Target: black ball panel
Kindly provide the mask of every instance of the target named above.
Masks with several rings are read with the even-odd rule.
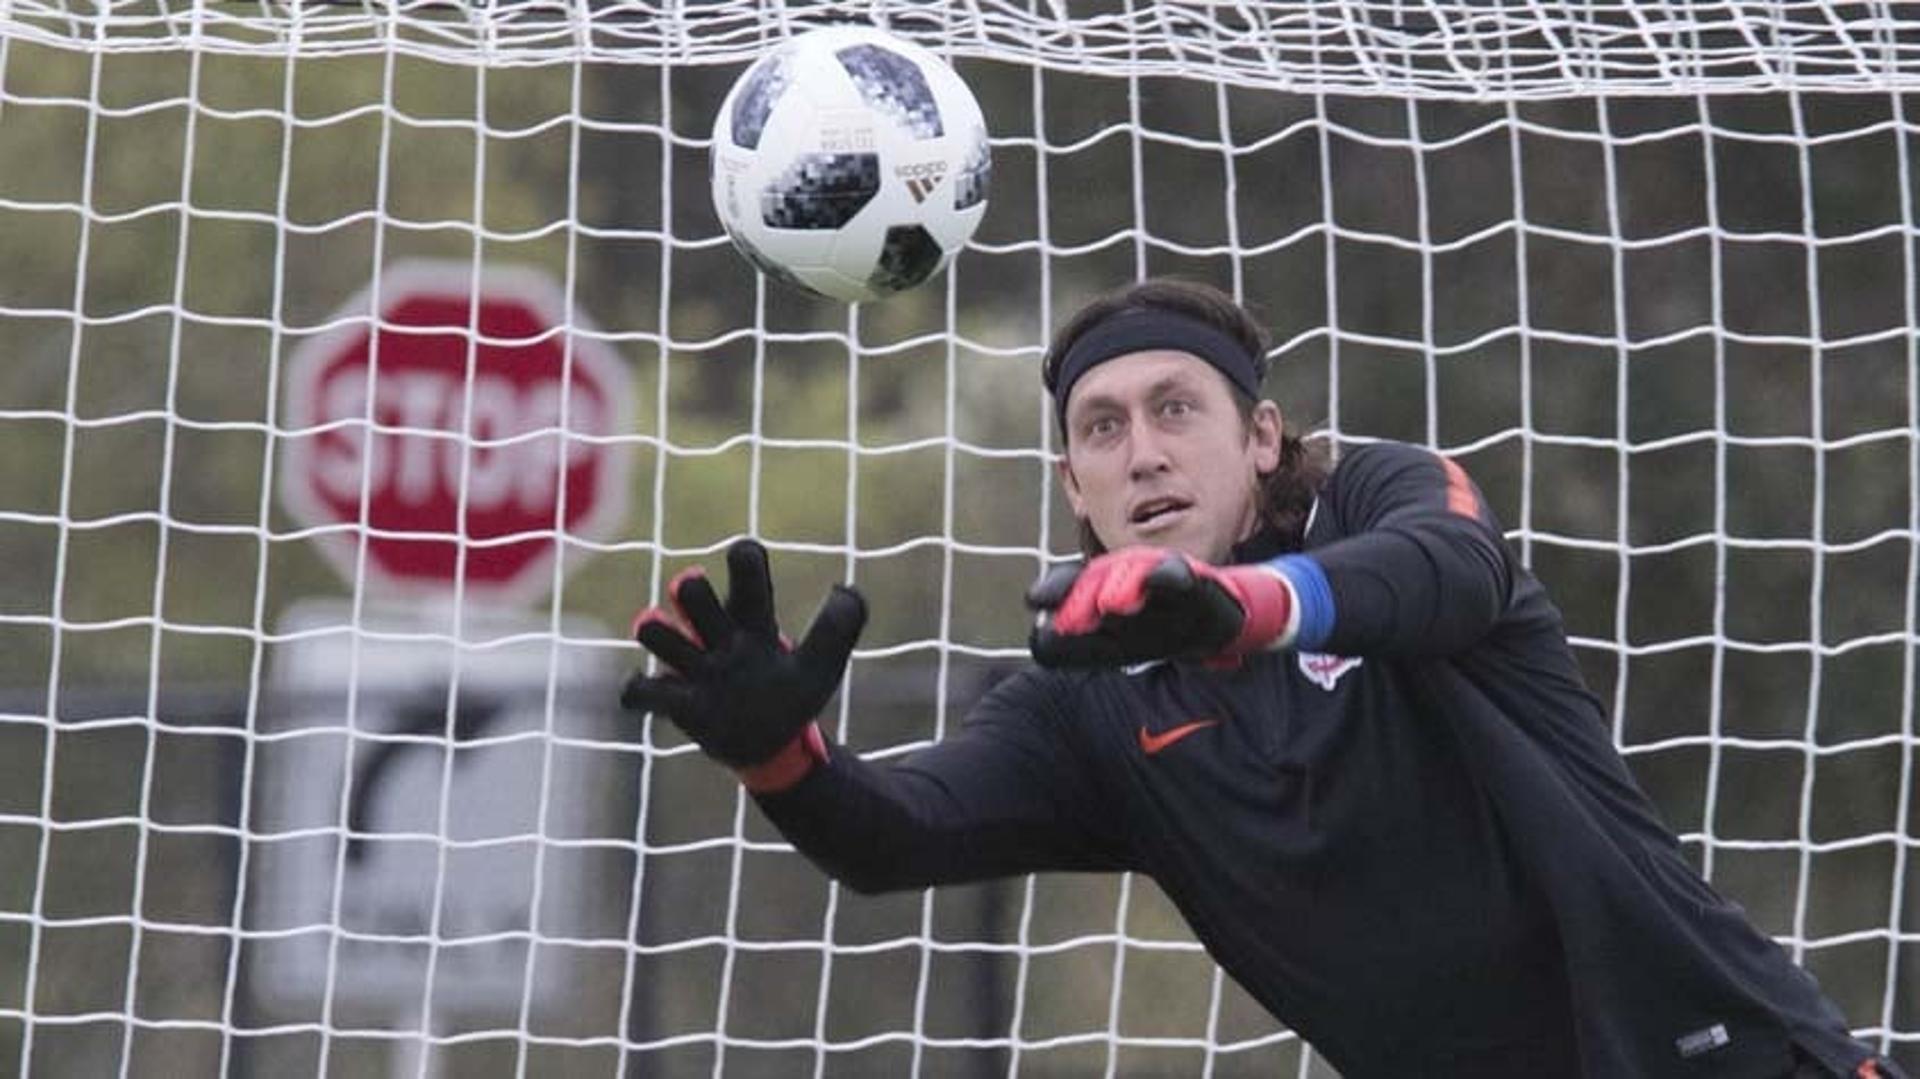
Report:
[[[907,57],[876,45],[860,44],[840,49],[835,54],[869,107],[891,118],[919,140],[942,136],[944,128],[935,97],[921,68]]]
[[[785,172],[769,184],[761,195],[762,221],[772,228],[826,230],[842,227],[873,199],[880,189],[880,167],[877,153],[817,153],[798,156]]]
[[[983,202],[987,196],[991,174],[991,163],[989,142],[985,130],[976,128],[973,143],[954,180],[954,209],[963,210]]]
[[[944,254],[939,242],[923,227],[916,224],[891,227],[887,232],[878,262],[867,284],[877,292],[884,293],[897,291],[917,285],[933,275],[942,265]]]
[[[756,149],[776,102],[792,80],[791,54],[783,51],[770,55],[750,72],[734,101],[731,116],[731,137],[735,145],[747,149]]]

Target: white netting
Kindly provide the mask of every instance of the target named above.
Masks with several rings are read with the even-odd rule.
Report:
[[[1017,59],[1064,71],[1113,75],[1117,69],[1302,92],[1329,90],[1478,99],[1796,88],[1870,90],[1914,85],[1920,62],[1920,17],[1909,3],[1820,0],[1653,2],[1638,0],[1446,2],[1442,0],[1303,0],[1296,2],[1097,3],[1039,0],[1028,3],[845,2],[653,4],[625,0],[464,4],[436,0],[391,2],[169,4],[152,0],[117,0],[85,5],[13,0],[0,9],[11,35],[48,44],[108,42],[118,51],[181,50],[312,56],[401,52],[451,63],[502,65],[584,60],[654,64],[743,63],[798,24],[833,17],[890,26],[955,56]]]
[[[1703,868],[1823,980],[1858,1029],[1912,1063],[1920,1041],[1920,884],[1912,881],[1916,574],[1920,572],[1919,19],[1912,4],[1777,3],[706,5],[0,4],[0,931],[0,1070],[52,1074],[270,1074],[1317,1073],[1310,1053],[1223,980],[1149,881],[1049,877],[875,900],[840,892],[783,846],[722,775],[662,723],[644,729],[609,706],[626,664],[625,619],[675,572],[749,531],[769,541],[789,625],[836,579],[860,585],[876,612],[830,726],[856,749],[891,755],[939,737],[1024,650],[1020,590],[1074,534],[1053,486],[1047,413],[1033,370],[1047,329],[1089,295],[1144,272],[1194,275],[1246,297],[1276,331],[1274,394],[1297,425],[1441,446],[1472,471],[1559,604],[1630,762]],[[872,17],[947,53],[979,94],[995,139],[991,209],[971,250],[930,287],[856,311],[768,289],[727,246],[708,203],[705,138],[728,81],[768,42],[822,18]],[[573,389],[554,397],[503,395],[486,356],[526,348]],[[409,600],[389,580],[438,557],[463,584],[437,601]],[[402,295],[433,285],[453,304],[431,331],[391,329]],[[357,349],[384,357],[380,386],[356,396],[335,365]],[[464,303],[499,286],[528,299],[532,323]],[[442,518],[398,511],[445,479]],[[427,339],[463,372],[404,359]]]

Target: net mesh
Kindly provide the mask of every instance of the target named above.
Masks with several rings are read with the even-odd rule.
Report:
[[[1805,0],[1637,3],[1627,0],[1568,3],[1521,0],[1465,4],[1418,0],[1308,0],[1287,4],[1221,0],[1176,4],[1066,2],[928,4],[722,0],[690,7],[618,0],[467,5],[436,1],[176,5],[153,0],[113,0],[81,6],[14,0],[6,8],[10,34],[48,44],[102,41],[121,51],[197,50],[239,54],[326,56],[398,52],[456,64],[517,65],[596,59],[653,64],[741,64],[772,41],[813,20],[849,19],[886,25],[958,57],[1007,57],[1082,74],[1113,74],[1117,69],[1294,91],[1366,92],[1418,97],[1554,97],[1598,92],[1659,93],[1798,88],[1872,90],[1912,84],[1920,52],[1920,20],[1906,3]]]
[[[1048,329],[1090,295],[1147,272],[1210,280],[1249,302],[1276,334],[1272,392],[1294,425],[1348,443],[1391,437],[1443,448],[1469,469],[1558,603],[1623,752],[1698,864],[1819,977],[1857,1029],[1911,1066],[1920,1047],[1920,893],[1911,859],[1920,507],[1919,22],[1906,4],[1340,3],[1129,5],[56,5],[0,4],[0,585],[0,1061],[30,1074],[772,1074],[860,1072],[1327,1074],[1324,1064],[1220,975],[1150,880],[1050,876],[874,899],[839,891],[783,844],[725,777],[665,724],[639,724],[609,706],[633,656],[625,621],[676,572],[749,533],[768,541],[790,630],[835,580],[859,585],[875,613],[828,727],[859,751],[892,757],[939,738],[1025,653],[1020,591],[1074,537],[1049,463],[1056,443],[1034,369]],[[995,140],[990,211],[970,250],[929,287],[855,310],[770,288],[729,248],[709,205],[705,139],[730,80],[769,42],[828,17],[878,20],[949,55],[980,98]],[[464,357],[452,412],[379,405],[327,422],[302,409],[357,340],[404,386],[398,294],[434,280],[459,311],[433,333]],[[588,386],[521,426],[487,426],[486,350],[546,343],[565,378],[605,377],[606,415]],[[594,512],[478,528],[512,454],[606,464],[605,484],[558,487]],[[412,463],[443,469],[451,522],[422,528],[379,516]],[[502,266],[551,283],[532,326],[481,310]],[[394,583],[395,565],[437,541],[460,583],[430,598]],[[531,541],[544,552],[504,604],[487,569]]]

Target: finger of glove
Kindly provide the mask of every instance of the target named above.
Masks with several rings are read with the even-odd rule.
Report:
[[[1180,610],[1190,647],[1207,654],[1236,638],[1245,620],[1244,606],[1222,577],[1209,566],[1196,566],[1180,556],[1173,556],[1149,574],[1147,585],[1157,605]]]
[[[857,590],[836,584],[822,603],[806,633],[794,652],[795,659],[802,669],[822,681],[829,692],[838,682],[867,619],[867,609],[864,599]]]
[[[1040,666],[1052,668],[1092,668],[1117,666],[1127,661],[1123,651],[1114,639],[1099,633],[1061,634],[1044,625],[1035,628],[1030,635],[1029,646],[1032,656]]]
[[[1067,592],[1055,607],[1047,621],[1053,631],[1062,634],[1077,634],[1090,633],[1098,627],[1100,614],[1099,600],[1107,578],[1115,566],[1110,556],[1101,556],[1087,563],[1070,583]]]
[[[1209,577],[1196,582],[1194,604],[1198,611],[1198,616],[1220,636],[1222,646],[1238,636],[1247,620],[1248,614],[1244,600],[1222,580]]]
[[[1193,566],[1185,557],[1175,552],[1168,552],[1166,556],[1153,565],[1147,574],[1144,584],[1145,590],[1154,595],[1171,597],[1194,590],[1198,584],[1197,575]]]
[[[631,711],[647,711],[668,716],[680,722],[680,717],[691,715],[695,701],[693,688],[682,679],[671,676],[650,676],[642,672],[635,672],[628,680],[623,688],[620,699],[621,707]]]
[[[651,608],[641,614],[634,635],[637,642],[668,666],[683,675],[694,676],[704,672],[709,665],[706,651],[673,626],[665,612]]]
[[[702,567],[694,566],[677,575],[668,583],[668,596],[678,614],[705,648],[715,652],[724,651],[731,643],[734,627]]]
[[[1148,598],[1146,584],[1149,575],[1165,561],[1165,556],[1150,550],[1134,549],[1111,556],[1116,564],[1102,586],[1097,608],[1101,613],[1122,616],[1136,614],[1142,610]]]
[[[741,539],[728,548],[729,583],[726,610],[738,630],[775,641],[779,636],[775,618],[773,588],[766,550],[759,542],[751,539]]]
[[[1036,610],[1049,610],[1058,608],[1070,591],[1086,566],[1080,562],[1070,562],[1050,567],[1026,590],[1025,601],[1029,607]]]

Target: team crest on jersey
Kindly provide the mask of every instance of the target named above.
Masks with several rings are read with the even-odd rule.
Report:
[[[1298,654],[1299,668],[1308,679],[1328,691],[1333,691],[1342,676],[1361,665],[1362,661],[1360,657],[1348,657],[1319,653],[1302,652]]]

